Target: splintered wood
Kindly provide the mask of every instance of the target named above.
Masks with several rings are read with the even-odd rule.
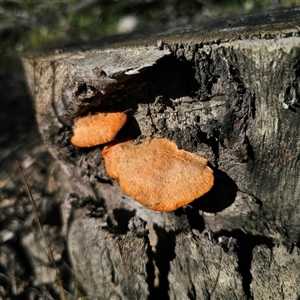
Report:
[[[124,125],[127,119],[127,114],[119,112],[114,113],[100,113],[83,117],[77,118],[74,123],[73,135],[71,139],[72,144],[78,147],[90,147],[106,143],[112,141],[115,137],[118,132]]]
[[[105,165],[108,175],[113,178],[118,180],[121,188],[125,193],[145,206],[153,210],[162,211],[171,211],[187,204],[205,194],[212,188],[214,181],[213,171],[207,165],[207,159],[194,154],[177,148],[176,144],[166,139],[153,139],[139,144],[129,141],[118,143],[111,143],[103,148],[102,155],[105,160]]]

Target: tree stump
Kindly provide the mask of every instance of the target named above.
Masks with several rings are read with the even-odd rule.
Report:
[[[66,182],[72,186],[62,207],[67,235],[68,248],[74,271],[86,294],[97,299],[249,299],[297,299],[300,295],[299,281],[300,187],[300,141],[299,137],[300,123],[300,62],[299,11],[295,9],[256,16],[216,20],[183,29],[119,39],[104,40],[92,45],[28,57],[23,60],[29,84],[35,100],[38,124],[45,142],[55,157],[67,165]],[[77,148],[70,143],[73,123],[76,117],[100,111],[118,111],[127,113],[129,119],[117,138],[127,137],[141,141],[157,137],[174,141],[179,148],[206,157],[214,172],[215,182],[211,191],[188,205],[173,212],[155,212],[141,205],[123,193],[117,182],[107,175],[101,155],[102,146],[87,148]]]

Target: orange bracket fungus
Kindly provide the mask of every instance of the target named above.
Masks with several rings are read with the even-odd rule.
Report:
[[[177,148],[176,144],[166,139],[152,139],[139,144],[129,141],[118,143],[111,143],[105,146],[102,152],[102,155],[105,161],[105,165],[108,175],[113,178],[118,180],[121,188],[125,193],[145,206],[153,210],[162,211],[171,211],[189,203],[208,192],[212,188],[214,181],[213,170],[207,166],[207,160],[197,155]]]
[[[113,113],[100,113],[83,117],[77,118],[74,123],[73,135],[71,139],[72,144],[78,147],[89,147],[98,145],[106,143],[112,141],[115,137],[118,132],[123,126],[127,119],[127,114],[119,112],[115,112]]]

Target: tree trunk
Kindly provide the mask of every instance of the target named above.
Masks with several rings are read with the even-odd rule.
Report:
[[[300,261],[298,244],[300,231],[299,131],[300,127],[300,63],[299,10],[290,10],[259,16],[221,20],[161,34],[155,34],[123,40],[103,41],[89,49],[70,49],[61,53],[31,56],[23,60],[29,83],[35,99],[38,123],[45,142],[53,154],[67,166],[66,181],[72,185],[69,195],[62,207],[68,235],[68,248],[75,273],[87,295],[100,299],[255,299],[297,299],[300,295]],[[106,110],[127,111],[129,118],[119,135],[141,140],[157,137],[163,137],[175,142],[179,148],[206,157],[214,172],[215,182],[211,191],[187,206],[172,212],[156,212],[144,207],[123,193],[118,184],[107,175],[101,155],[102,146],[82,149],[73,146],[70,142],[74,117],[81,115]]]

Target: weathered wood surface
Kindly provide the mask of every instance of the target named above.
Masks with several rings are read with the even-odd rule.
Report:
[[[39,127],[45,141],[52,153],[67,166],[66,180],[71,186],[63,208],[68,240],[68,248],[75,273],[89,296],[99,299],[157,299],[158,295],[163,299],[285,299],[296,299],[300,296],[299,272],[300,184],[299,174],[300,86],[299,70],[300,46],[299,28],[300,13],[296,10],[269,13],[265,16],[225,20],[196,27],[112,44],[107,44],[87,50],[75,50],[26,58],[24,64],[30,86],[35,99]],[[70,144],[74,116],[105,110],[128,111],[129,121],[119,135],[142,139],[154,137],[164,137],[174,141],[181,148],[207,157],[215,173],[215,185],[209,193],[186,207],[171,213],[154,212],[142,206],[122,193],[118,185],[107,176],[100,153],[102,148],[78,149]],[[96,213],[99,218],[88,217],[85,204],[91,200],[100,207]]]

